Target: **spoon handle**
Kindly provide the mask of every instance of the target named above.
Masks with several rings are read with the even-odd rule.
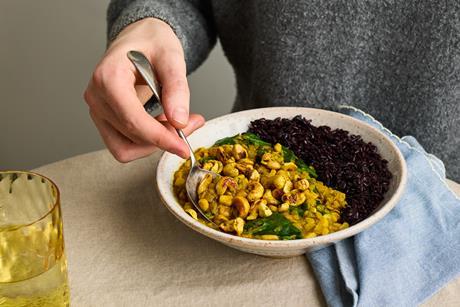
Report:
[[[196,161],[193,150],[188,140],[182,130],[176,128],[177,134],[178,132],[179,137],[183,139],[187,145],[189,149],[191,164],[192,168],[195,164],[196,166]]]
[[[127,54],[128,57],[134,65],[144,79],[151,90],[152,90],[153,94],[161,105],[161,86],[155,75],[153,66],[148,60],[142,52],[136,51],[129,51]]]
[[[127,53],[128,57],[142,76],[153,93],[158,102],[162,105],[161,96],[161,85],[156,77],[154,68],[152,64],[148,60],[142,52],[132,50]],[[185,135],[181,129],[176,129],[179,137],[183,139],[189,148],[192,167],[196,162],[193,152],[193,150]],[[150,113],[151,107],[146,104],[144,107],[146,111]]]

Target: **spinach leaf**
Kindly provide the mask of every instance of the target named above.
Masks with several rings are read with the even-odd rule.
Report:
[[[318,176],[315,169],[311,166],[307,165],[306,163],[299,159],[296,163],[298,165],[298,169],[301,171],[307,172],[311,177],[315,178],[319,177]]]
[[[249,145],[250,144],[258,146],[271,146],[271,143],[264,141],[257,135],[256,134],[247,132],[247,133],[242,134],[242,137],[243,141]]]
[[[244,134],[239,134],[221,139],[215,142],[214,146],[217,146],[229,144],[234,145],[232,144],[240,143],[248,145],[263,146],[271,146],[271,144],[262,140],[258,135],[251,133],[242,133]]]
[[[256,153],[258,158],[259,157],[260,158],[261,157],[267,152],[271,149],[269,148],[268,148],[265,146],[261,146],[260,148],[259,146]],[[260,162],[259,160],[258,162]]]
[[[279,213],[275,212],[271,216],[257,219],[252,221],[247,222],[245,225],[245,232],[249,234],[260,235],[268,234],[277,235],[282,239],[301,238],[301,231],[296,227],[283,215]]]
[[[227,137],[219,140],[215,142],[214,146],[219,146],[223,145],[230,144],[232,145],[236,143],[235,140],[236,136],[231,136],[233,137]]]
[[[304,214],[307,209],[307,205],[305,204],[303,204],[303,205],[295,207],[290,207],[290,212],[296,214],[301,217],[303,217]]]
[[[284,146],[282,146],[282,150],[285,163],[286,162],[296,162],[297,158],[294,153],[293,151],[288,148]]]
[[[307,165],[303,160],[297,157],[293,151],[288,148],[284,146],[282,146],[283,155],[285,163],[286,162],[294,162],[297,166],[299,171],[303,171],[308,173],[311,177],[316,178],[317,178],[317,174],[315,169],[311,166]]]

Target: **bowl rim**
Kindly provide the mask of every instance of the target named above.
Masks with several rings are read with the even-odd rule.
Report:
[[[335,116],[339,115],[359,126],[364,126],[383,137],[395,155],[397,163],[400,167],[401,171],[399,183],[394,193],[382,207],[360,222],[342,230],[325,235],[310,238],[306,238],[291,240],[265,240],[241,237],[216,230],[194,219],[184,211],[173,195],[175,201],[178,206],[173,206],[168,203],[164,197],[168,190],[164,190],[167,184],[162,185],[158,179],[161,178],[160,171],[163,169],[160,167],[171,153],[164,152],[158,162],[156,172],[156,187],[161,200],[165,207],[184,224],[196,231],[210,238],[224,242],[253,247],[258,246],[264,247],[269,246],[274,249],[292,248],[296,247],[301,248],[308,246],[323,245],[329,244],[352,236],[375,224],[388,214],[396,205],[401,197],[406,185],[407,177],[407,168],[405,160],[401,152],[388,136],[383,133],[378,129],[367,123],[342,113],[317,108],[297,107],[267,107],[247,110],[226,114],[207,121],[204,126],[199,129],[200,130],[213,123],[219,121],[228,116],[244,116],[249,113],[264,111],[289,110],[301,112],[308,111],[331,113]]]

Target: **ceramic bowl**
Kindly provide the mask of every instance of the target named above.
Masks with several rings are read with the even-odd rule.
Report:
[[[260,255],[276,257],[289,257],[299,255],[311,250],[321,248],[338,241],[352,236],[366,229],[381,220],[395,206],[403,191],[407,174],[405,162],[400,152],[390,139],[372,126],[346,115],[334,112],[319,109],[291,107],[275,107],[268,108],[256,109],[234,113],[219,117],[209,121],[205,125],[190,136],[189,141],[194,149],[210,146],[219,139],[247,131],[249,123],[253,120],[261,118],[273,119],[277,117],[291,118],[299,114],[312,121],[312,125],[327,125],[333,128],[340,128],[361,136],[364,141],[373,143],[382,157],[388,161],[388,167],[393,176],[389,189],[379,207],[366,219],[346,229],[326,235],[307,239],[272,241],[244,238],[218,231],[204,225],[190,217],[182,208],[173,193],[173,174],[184,160],[170,153],[164,153],[159,162],[157,169],[157,186],[164,205],[182,222],[193,230],[233,248],[246,252]]]

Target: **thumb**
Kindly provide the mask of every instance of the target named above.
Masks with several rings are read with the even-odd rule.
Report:
[[[182,52],[173,52],[165,53],[155,59],[154,64],[158,78],[162,86],[162,91],[161,95],[164,112],[170,124],[177,128],[183,128],[187,126],[189,117],[189,104],[190,96],[188,84],[186,76],[186,66]]]

